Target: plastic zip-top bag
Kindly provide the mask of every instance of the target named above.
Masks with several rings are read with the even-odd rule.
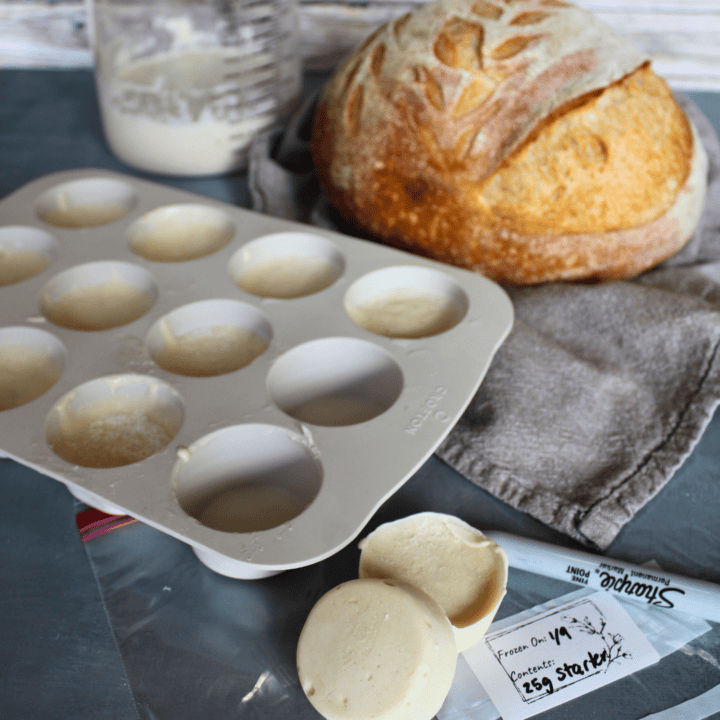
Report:
[[[359,553],[355,542],[322,562],[261,580],[236,580],[219,575],[201,564],[188,545],[126,516],[101,514],[76,501],[78,527],[106,610],[138,716],[143,720],[194,720],[198,717],[315,720],[319,717],[300,688],[295,661],[296,646],[304,621],[319,597],[338,584],[356,577]],[[720,692],[720,627],[699,618],[645,608],[637,603],[626,602],[623,607],[662,657],[658,663],[542,714],[544,720],[572,720],[584,716],[590,701],[597,716],[625,720],[640,720],[664,712],[685,713],[658,717],[699,720],[720,715],[706,712]],[[507,592],[490,631],[518,618],[529,618],[588,591],[565,582],[510,569]],[[438,716],[438,720],[494,720],[500,716],[461,654],[451,692]],[[389,507],[403,500],[390,499]]]

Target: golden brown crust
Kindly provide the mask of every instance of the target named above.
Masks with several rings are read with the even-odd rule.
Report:
[[[645,61],[585,13],[564,3],[542,1],[439,0],[380,29],[339,70],[319,103],[313,134],[313,154],[317,173],[332,203],[348,219],[383,240],[435,258],[480,271],[502,282],[525,284],[561,279],[630,277],[669,257],[686,242],[695,226],[704,195],[703,152],[686,117],[664,82],[654,75]],[[572,28],[582,26],[574,39]]]
[[[473,188],[467,202],[476,204],[476,210],[521,234],[600,232],[644,225],[658,218],[669,209],[689,174],[692,151],[692,136],[686,117],[666,86],[646,65],[572,109],[559,112],[499,168],[479,193]]]

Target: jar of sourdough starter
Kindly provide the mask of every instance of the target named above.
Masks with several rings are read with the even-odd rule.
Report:
[[[111,150],[119,159],[141,170],[171,176],[206,176],[223,174],[246,167],[249,145],[256,134],[284,120],[294,109],[301,91],[301,62],[298,56],[296,0],[93,0],[91,33],[94,37],[96,85],[104,132]]]

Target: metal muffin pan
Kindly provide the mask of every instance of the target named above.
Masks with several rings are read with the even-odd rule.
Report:
[[[444,439],[477,390],[496,351],[512,327],[513,309],[506,292],[485,277],[375,243],[271,217],[159,184],[101,170],[86,169],[43,176],[0,201],[0,450],[10,457],[66,484],[73,495],[106,512],[128,514],[191,545],[202,562],[223,575],[255,579],[322,560],[354,539],[378,507],[412,475]]]

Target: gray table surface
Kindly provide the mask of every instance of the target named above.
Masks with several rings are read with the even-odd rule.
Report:
[[[93,569],[74,522],[78,504],[63,485],[5,458],[0,461],[0,718],[117,719],[178,717],[139,709],[139,695],[152,689],[138,687],[137,675],[123,665]],[[91,72],[84,70],[1,70],[0,75],[0,198],[48,172],[85,167],[105,168],[160,180],[128,169],[109,153],[102,137]],[[640,563],[655,560],[668,570],[720,583],[720,416],[718,412],[692,455],[664,490],[626,526],[608,550],[607,555]],[[572,541],[506,506],[460,477],[434,457],[378,512],[372,523],[424,509],[455,513],[480,528],[502,530],[573,547]],[[171,185],[247,207],[246,176],[240,175],[210,179],[161,179]],[[323,583],[330,586],[356,574],[355,558],[350,550],[325,562]],[[692,97],[720,131],[720,94],[690,93]],[[297,709],[296,717],[318,717],[304,705]],[[283,586],[279,578],[264,587],[268,593]],[[291,634],[280,642],[291,648],[297,637]],[[602,717],[588,708],[584,717]],[[319,79],[308,75],[309,85]]]

